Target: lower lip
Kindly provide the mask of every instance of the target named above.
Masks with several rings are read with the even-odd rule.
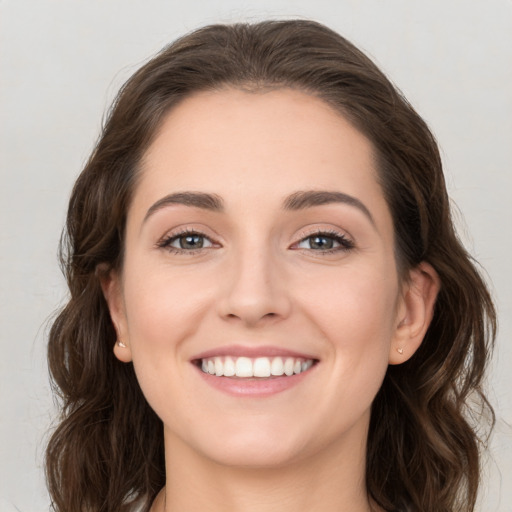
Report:
[[[297,385],[309,376],[317,365],[315,364],[304,372],[290,376],[280,376],[265,378],[246,378],[220,377],[203,372],[200,368],[196,367],[201,376],[207,384],[231,396],[244,397],[264,397],[274,395],[292,388]]]

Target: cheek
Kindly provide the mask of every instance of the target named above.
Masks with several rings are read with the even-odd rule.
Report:
[[[160,417],[165,417],[169,396],[169,390],[176,389],[185,378],[183,343],[193,337],[200,324],[198,320],[204,313],[204,295],[197,292],[195,284],[186,279],[173,278],[170,272],[163,272],[154,267],[146,272],[140,265],[136,272],[126,273],[130,278],[125,282],[124,290],[127,328],[133,363],[139,384],[147,400]],[[185,389],[180,393],[181,399],[185,399]]]
[[[183,342],[192,338],[203,325],[211,319],[219,288],[218,276],[220,272],[205,267],[201,272],[196,269],[191,269],[184,267],[173,267],[163,262],[148,264],[138,264],[134,257],[125,274],[129,278],[124,284],[124,291],[127,325],[134,363],[150,361],[153,368],[171,364],[179,358]],[[173,352],[175,357],[169,357],[169,352]]]
[[[332,276],[328,279],[319,279],[308,284],[306,297],[309,310],[319,318],[318,323],[323,325],[331,333],[334,338],[338,338],[349,344],[356,344],[360,346],[360,337],[373,333],[372,338],[367,340],[368,344],[373,338],[382,339],[387,338],[391,335],[395,321],[398,292],[398,284],[393,271],[377,271],[368,267],[359,269],[354,267],[348,268],[338,276]]]
[[[335,375],[343,389],[354,396],[371,400],[380,386],[388,365],[390,347],[395,332],[398,283],[393,272],[388,272],[388,278],[385,273],[373,272],[367,267],[359,270],[354,268],[340,276],[336,283],[328,288],[316,286],[312,283],[309,289],[307,304],[303,304],[304,309],[309,311],[317,326],[321,328],[327,351],[331,351],[326,362],[332,366],[330,375]]]

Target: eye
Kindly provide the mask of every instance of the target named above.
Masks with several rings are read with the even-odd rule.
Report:
[[[213,247],[213,242],[205,235],[201,233],[193,231],[187,231],[175,234],[166,237],[157,244],[159,248],[165,248],[176,253],[181,253],[194,252],[203,249]]]
[[[343,234],[335,232],[318,232],[304,238],[296,244],[296,248],[301,249],[309,250],[317,252],[332,252],[348,250],[354,248],[354,243]]]

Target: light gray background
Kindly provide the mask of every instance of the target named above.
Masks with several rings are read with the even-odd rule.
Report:
[[[0,168],[1,172],[0,249],[0,512],[49,510],[42,469],[44,437],[53,414],[45,361],[47,319],[65,299],[66,289],[57,266],[56,251],[70,189],[97,136],[102,115],[119,86],[149,56],[176,37],[200,25],[221,21],[256,20],[269,17],[307,17],[326,23],[366,50],[392,78],[431,126],[440,141],[451,195],[460,210],[459,230],[467,246],[489,273],[500,314],[500,336],[490,379],[491,396],[498,418],[480,511],[512,512],[512,373],[511,322],[512,304],[511,253],[512,199],[512,2],[508,0],[371,0],[259,1],[233,0],[187,1],[139,0],[0,0]]]

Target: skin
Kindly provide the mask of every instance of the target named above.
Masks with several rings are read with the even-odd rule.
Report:
[[[383,380],[388,365],[406,361],[419,346],[430,321],[439,284],[435,271],[425,263],[410,271],[407,282],[400,282],[396,267],[392,218],[377,180],[371,142],[321,100],[302,92],[283,89],[260,94],[229,89],[198,93],[186,99],[171,111],[143,160],[141,176],[127,216],[125,261],[121,272],[113,272],[102,284],[119,337],[125,346],[115,345],[115,355],[122,361],[133,362],[143,393],[164,424],[167,484],[153,505],[153,511],[333,511],[367,512],[372,509],[365,488],[365,451],[371,404]],[[191,359],[201,352],[235,344],[249,347],[272,346],[307,353],[318,361],[297,386],[265,397],[230,396],[206,384]],[[293,193],[310,190],[340,192],[358,200],[363,208],[342,201],[291,210],[283,208],[283,202]],[[177,203],[157,204],[169,194],[192,191],[213,194],[223,200],[223,212]],[[184,228],[204,235],[202,248],[189,252],[180,249],[179,233]],[[333,243],[337,250],[329,253],[311,244],[317,232],[327,232],[324,243]]]

